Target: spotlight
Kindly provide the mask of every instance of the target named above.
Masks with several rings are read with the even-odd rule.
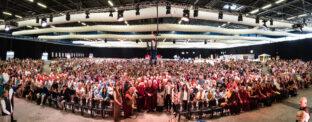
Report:
[[[189,20],[189,10],[185,9],[183,11],[183,17],[180,19],[186,22],[190,21]]]
[[[113,10],[108,11],[110,12],[109,15],[109,17],[113,17]]]
[[[140,9],[138,4],[136,7],[136,14],[137,16],[140,15]]]
[[[262,20],[263,24],[263,26],[267,28],[267,25],[266,24],[267,20]]]
[[[89,14],[90,15],[89,9],[88,11],[87,9],[85,13],[86,15],[86,19],[89,19],[90,18]]]
[[[66,21],[70,21],[70,13],[68,11],[66,14]]]
[[[117,19],[119,21],[124,21],[123,12],[125,11],[121,10],[118,10],[118,14]]]
[[[171,14],[171,7],[170,3],[167,3],[166,10],[166,14]]]
[[[175,42],[177,41],[173,40],[173,44],[177,43]]]
[[[270,22],[270,26],[273,26],[273,19],[271,17]]]
[[[242,14],[240,13],[239,12],[238,21],[238,22],[242,22],[243,20]]]
[[[198,17],[198,7],[195,7],[193,15],[194,17]]]
[[[5,31],[10,31],[10,25],[5,25]]]
[[[205,39],[204,44],[207,44],[207,40],[206,41]]]
[[[39,21],[40,21],[38,15],[36,18],[36,22],[38,25]]]
[[[41,23],[41,24],[42,27],[46,27],[47,26],[47,22],[46,18],[42,18]]]
[[[49,21],[52,22],[53,22],[53,16],[54,15],[50,14],[50,18]]]
[[[259,20],[260,18],[258,14],[256,17],[256,24],[259,24]]]
[[[219,11],[218,19],[221,20],[223,19],[223,11]]]

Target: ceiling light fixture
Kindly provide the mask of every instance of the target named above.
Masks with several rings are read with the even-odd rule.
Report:
[[[286,1],[287,0],[279,0],[275,2],[275,4],[279,4]]]
[[[260,12],[259,11],[259,9],[256,9],[254,10],[248,13],[253,14]]]
[[[272,7],[272,4],[268,4],[262,7],[263,11],[264,10],[269,8]]]
[[[45,4],[38,2],[37,5],[43,8],[47,8],[47,6]]]
[[[19,15],[15,15],[15,17],[22,19],[23,17]]]
[[[12,15],[10,12],[7,12],[3,11],[2,13],[9,16],[13,16]]]
[[[114,4],[109,0],[108,2],[110,6],[114,6]]]

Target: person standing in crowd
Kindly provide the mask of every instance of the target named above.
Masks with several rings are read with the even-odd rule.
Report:
[[[132,98],[135,89],[133,88],[135,87],[130,87],[129,89],[128,87],[127,93],[126,91],[125,98],[123,100],[123,106],[124,114],[124,118],[127,118],[131,116],[132,108],[132,104],[134,103],[133,96]]]
[[[153,98],[155,94],[155,91],[157,90],[155,90],[153,85],[151,80],[150,82],[149,80],[148,85],[149,86],[145,89],[146,99],[147,106],[148,112],[153,112],[154,111],[153,108],[155,100],[153,103]]]
[[[299,103],[300,107],[299,110],[296,115],[296,122],[309,122],[310,116],[310,112],[308,107],[307,106],[307,99],[306,97],[302,97],[301,99],[300,97],[300,101]]]
[[[144,83],[142,82],[140,82],[136,89],[137,89],[137,99],[136,97],[138,111],[140,111],[144,109],[145,97],[145,90]]]
[[[187,109],[187,105],[189,101],[190,97],[190,95],[186,84],[184,84],[182,88],[182,90],[180,94],[180,101],[182,102],[183,110],[186,111]]]
[[[178,86],[178,84],[175,84],[173,89],[172,90],[172,98],[171,96],[172,99],[173,109],[175,113],[174,114],[176,115],[178,108],[180,105],[180,92]]]
[[[162,83],[159,83],[157,91],[157,107],[156,108],[158,112],[162,112],[163,111],[164,103],[164,95],[165,93]]]
[[[172,89],[171,82],[172,81],[168,80],[166,85],[165,88],[165,107],[168,112],[171,110],[171,103],[172,99],[171,101]]]
[[[122,100],[121,91],[120,86],[121,88],[121,84],[118,83],[115,87],[113,95],[114,97],[114,121],[119,121],[120,119],[120,113],[121,115],[120,111],[122,104]]]
[[[0,98],[2,97],[4,86],[3,88],[4,82],[4,80],[3,75],[4,74],[0,73]]]

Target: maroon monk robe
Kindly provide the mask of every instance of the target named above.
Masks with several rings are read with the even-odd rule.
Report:
[[[137,88],[137,96],[138,94],[137,102],[138,106],[136,107],[138,107],[138,111],[142,110],[143,108],[144,110],[145,98],[145,89],[143,85],[139,85],[141,86],[137,86],[136,90]]]
[[[242,107],[244,111],[246,111],[250,110],[250,105],[247,92],[245,91],[247,90],[241,90],[241,89],[238,91],[241,99],[243,103],[241,104],[241,108]]]
[[[252,109],[256,109],[258,104],[258,97],[259,97],[258,93],[258,89],[254,89],[254,88],[250,90],[249,95],[250,108]]]
[[[151,87],[147,87],[145,90],[145,94],[146,98],[145,96],[146,104],[146,106],[149,111],[153,111],[153,107],[155,106],[153,101],[153,97],[154,97],[156,91],[152,85]],[[148,96],[149,93],[151,96]]]
[[[124,117],[126,118],[130,116],[132,111],[132,101],[128,98],[126,96],[128,94],[131,96],[128,90],[126,93],[126,94],[123,100],[123,105]]]
[[[237,93],[233,91],[229,99],[228,98],[228,103],[230,110],[231,114],[235,114],[233,113],[238,114],[240,113],[239,101],[240,103],[238,96],[238,94]]]

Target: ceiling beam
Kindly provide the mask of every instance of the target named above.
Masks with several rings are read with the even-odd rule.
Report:
[[[296,0],[286,3],[283,4],[273,8],[263,11],[259,13],[258,14],[258,15],[262,15],[265,14],[270,13],[270,12],[278,10],[287,6],[301,1],[302,0]]]

